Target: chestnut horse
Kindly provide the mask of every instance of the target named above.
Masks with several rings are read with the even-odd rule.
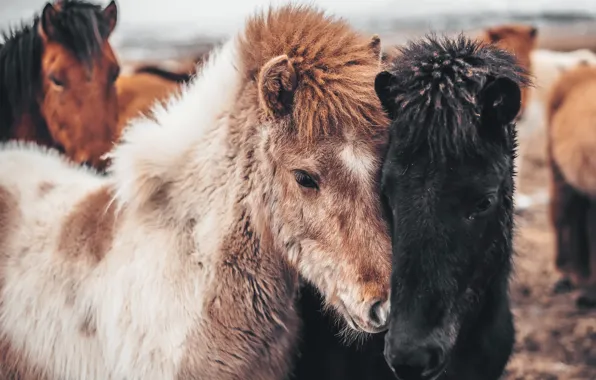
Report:
[[[32,24],[6,34],[0,49],[0,139],[32,141],[45,146],[56,148],[78,163],[86,163],[98,167],[104,166],[101,156],[110,149],[115,138],[118,113],[116,92],[114,84],[119,72],[119,66],[108,40],[117,23],[117,6],[113,1],[103,9],[96,5],[76,0],[66,0],[52,4],[46,4],[40,16],[35,18]]]
[[[300,276],[314,285],[349,326],[358,331],[379,332],[387,328],[391,241],[380,201],[381,162],[387,145],[388,120],[374,91],[374,79],[380,68],[380,40],[362,37],[345,22],[306,6],[289,5],[252,16],[241,32],[210,57],[199,75],[179,97],[173,97],[165,108],[154,110],[154,119],[140,119],[127,128],[117,147],[109,154],[112,161],[107,178],[68,164],[56,155],[32,146],[9,144],[0,151],[0,349],[0,376],[33,379],[202,379],[235,380],[284,379],[289,372],[299,327],[296,307]]]
[[[131,74],[127,75],[121,75],[116,83],[119,102],[119,125],[118,130],[121,132],[131,121],[140,116],[146,116],[153,117],[152,110],[156,102],[165,102],[172,96],[179,92],[184,84],[188,84],[196,74],[198,68],[203,62],[208,53],[205,53],[197,56],[193,62],[182,63],[182,67],[175,71],[165,69],[155,64],[151,64],[141,65],[135,68]]]
[[[552,89],[547,106],[548,140],[549,163],[552,175],[551,182],[550,217],[556,233],[556,267],[563,276],[555,285],[555,292],[567,292],[579,286],[581,292],[575,303],[580,307],[596,307],[596,112],[596,67],[579,66],[562,74]]]
[[[488,28],[483,32],[480,38],[485,42],[494,43],[498,46],[514,54],[519,65],[525,69],[528,73],[532,73],[532,66],[531,53],[535,50],[537,42],[538,30],[535,26],[517,24],[507,24]],[[519,117],[523,117],[525,111],[529,103],[531,88],[525,86],[522,90],[522,100]]]
[[[116,82],[117,93],[118,97],[118,133],[121,134],[124,128],[134,119],[143,116],[153,117],[152,109],[154,108],[156,102],[164,103],[173,95],[180,92],[181,88],[181,84],[163,75],[156,75],[152,73],[141,72],[128,75],[121,75]],[[187,76],[186,81],[190,81],[190,76]]]

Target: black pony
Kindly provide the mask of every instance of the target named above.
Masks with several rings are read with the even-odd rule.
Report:
[[[520,108],[521,88],[530,84],[526,73],[510,54],[494,46],[481,44],[461,36],[455,40],[430,37],[408,45],[392,63],[389,71],[379,74],[375,83],[378,96],[393,120],[390,146],[383,169],[382,190],[385,202],[392,215],[393,257],[391,324],[385,339],[385,358],[400,379],[473,379],[494,380],[500,377],[511,353],[514,342],[514,327],[509,303],[508,282],[511,269],[513,226],[514,160],[517,148],[515,118]]]
[[[402,380],[496,380],[501,376],[511,354],[514,341],[514,327],[509,303],[508,286],[512,257],[514,162],[517,147],[515,121],[521,102],[521,87],[530,85],[527,74],[508,53],[492,45],[484,45],[461,36],[455,39],[430,37],[409,43],[390,64],[390,68],[377,76],[375,87],[380,100],[392,119],[391,138],[382,177],[382,196],[390,221],[393,239],[393,258],[391,323],[383,341],[382,334],[375,336],[361,348],[343,348],[330,337],[336,333],[316,311],[316,303],[310,295],[302,301],[305,324],[305,339],[296,371],[296,379],[395,380],[395,375]]]

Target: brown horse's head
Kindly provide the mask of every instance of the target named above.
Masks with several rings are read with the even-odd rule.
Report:
[[[101,157],[110,149],[117,136],[118,109],[116,89],[114,83],[119,74],[120,67],[108,40],[117,23],[117,6],[113,0],[104,10],[95,5],[77,1],[64,1],[54,4],[47,3],[38,22],[37,32],[43,42],[43,50],[41,66],[41,84],[42,92],[39,97],[41,115],[45,120],[54,143],[64,150],[65,154],[78,163],[86,163],[101,168],[106,164]]]
[[[289,6],[250,20],[240,47],[241,63],[249,85],[243,91],[240,101],[259,105],[259,127],[243,138],[255,144],[255,151],[250,153],[258,172],[253,187],[253,208],[268,227],[273,240],[287,255],[289,261],[303,277],[316,286],[330,305],[342,314],[350,326],[371,332],[384,330],[389,309],[390,239],[382,212],[379,184],[382,159],[386,143],[388,121],[374,90],[374,79],[381,66],[380,40],[377,36],[372,39],[357,34],[348,24],[307,8]]]

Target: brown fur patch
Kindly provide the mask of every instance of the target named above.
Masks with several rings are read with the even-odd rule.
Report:
[[[552,88],[547,105],[547,118],[552,157],[559,167],[566,181],[581,192],[596,197],[596,157],[594,153],[596,149],[596,91],[596,67],[578,66],[562,75]]]
[[[85,316],[80,326],[79,330],[81,334],[82,335],[89,338],[95,336],[97,331],[96,328],[96,323],[95,318],[91,311],[89,309],[85,314]]]
[[[375,56],[376,46],[371,43],[371,39],[358,34],[344,20],[337,20],[304,6],[289,5],[264,14],[254,15],[247,23],[245,34],[241,39],[240,56],[245,77],[250,81],[256,81],[262,68],[270,59],[286,54],[296,73],[298,80],[298,87],[294,94],[292,116],[293,124],[300,136],[310,139],[318,135],[336,134],[343,130],[352,129],[360,133],[369,133],[381,128],[385,129],[388,122],[374,90],[374,80],[380,69],[379,56]]]
[[[46,181],[44,181],[40,183],[38,187],[38,193],[40,197],[44,197],[46,195],[56,187],[57,186],[53,183]]]
[[[12,226],[14,226],[18,208],[17,199],[4,187],[0,186],[0,250],[8,239],[12,231]]]
[[[83,257],[88,258],[94,262],[99,262],[105,255],[111,246],[116,226],[117,219],[116,214],[116,206],[111,203],[112,197],[112,192],[108,187],[104,187],[88,195],[76,205],[63,223],[59,240],[59,250],[67,257],[73,259]]]
[[[11,345],[6,338],[0,340],[0,379],[7,380],[45,380],[50,378],[45,375],[43,371],[30,364],[25,356]]]

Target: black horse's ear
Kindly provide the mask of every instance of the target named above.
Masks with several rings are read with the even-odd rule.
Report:
[[[516,119],[521,107],[521,90],[519,84],[508,78],[500,77],[488,81],[485,85],[481,92],[482,117],[483,121],[492,124],[497,124],[501,126],[507,125]]]
[[[47,40],[51,40],[54,34],[54,28],[53,23],[58,12],[51,3],[47,2],[43,10],[39,21],[38,32],[42,39]]]
[[[396,105],[395,100],[395,95],[392,94],[391,87],[394,82],[394,77],[389,71],[383,71],[376,75],[375,82],[375,91],[383,107],[390,117],[390,118],[394,118]]]

